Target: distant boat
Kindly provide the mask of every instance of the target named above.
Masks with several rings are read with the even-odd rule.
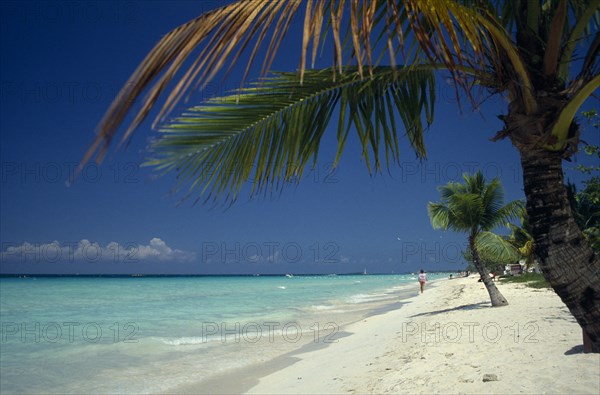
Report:
[[[285,276],[289,278],[293,278],[294,276],[291,274],[285,274]]]
[[[367,275],[367,271],[365,266],[363,273],[363,275]]]

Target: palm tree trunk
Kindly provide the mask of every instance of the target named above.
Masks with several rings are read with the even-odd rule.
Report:
[[[534,150],[530,147],[520,150],[525,192],[527,199],[527,208],[535,244],[535,250],[541,270],[547,280],[571,312],[584,331],[584,337],[589,337],[589,342],[584,342],[584,352],[600,352],[600,258],[593,251],[575,222],[568,200],[562,170],[562,159],[558,154],[543,150]]]
[[[492,307],[504,306],[508,305],[508,301],[506,299],[497,288],[495,284],[492,280],[487,269],[480,261],[477,249],[476,250],[475,241],[476,235],[472,234],[469,237],[469,245],[474,265],[478,271],[491,299]]]

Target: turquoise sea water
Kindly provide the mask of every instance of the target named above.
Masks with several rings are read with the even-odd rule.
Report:
[[[358,275],[354,276],[233,277],[91,278],[0,278],[0,393],[153,393],[170,391],[181,385],[197,382],[216,374],[273,358],[309,342],[330,342],[343,325],[361,318],[371,310],[395,306],[404,296],[417,294],[415,275]],[[430,280],[447,275],[429,275]]]

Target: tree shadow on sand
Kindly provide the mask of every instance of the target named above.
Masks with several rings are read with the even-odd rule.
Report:
[[[564,353],[564,355],[569,355],[582,354],[583,352],[583,345],[576,345],[569,350]]]
[[[423,316],[432,316],[445,313],[454,311],[469,310],[481,309],[486,308],[490,308],[490,302],[480,302],[478,303],[470,304],[458,306],[451,308],[416,314],[409,317],[409,318],[413,318]]]

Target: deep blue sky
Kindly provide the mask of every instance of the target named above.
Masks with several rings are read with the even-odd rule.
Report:
[[[178,198],[168,195],[175,182],[172,174],[157,179],[149,168],[139,168],[148,138],[153,135],[146,121],[127,150],[115,151],[100,167],[90,166],[71,188],[64,184],[94,136],[94,129],[118,90],[151,47],[164,33],[223,1],[1,2],[0,109],[1,201],[0,215],[1,273],[323,273],[364,271],[375,272],[407,272],[423,268],[429,271],[465,267],[459,251],[465,245],[465,236],[431,229],[425,204],[438,198],[437,186],[460,177],[461,173],[481,169],[488,177],[501,176],[508,200],[524,198],[517,152],[508,141],[493,143],[488,140],[502,127],[496,116],[506,106],[501,98],[490,99],[476,113],[467,105],[460,114],[453,100],[453,88],[440,79],[435,123],[426,136],[429,160],[419,164],[405,141],[402,146],[402,166],[372,178],[360,158],[356,142],[350,144],[338,170],[327,176],[335,147],[333,136],[325,141],[317,170],[306,175],[302,183],[271,199],[248,200],[245,195],[229,210],[185,203],[177,208]],[[298,40],[290,40],[280,52],[274,69],[295,69],[299,58]],[[566,162],[567,177],[580,182],[582,177]],[[224,90],[217,82],[209,87],[208,93]],[[590,130],[583,139],[597,140]],[[589,159],[580,154],[578,160],[584,163]]]

